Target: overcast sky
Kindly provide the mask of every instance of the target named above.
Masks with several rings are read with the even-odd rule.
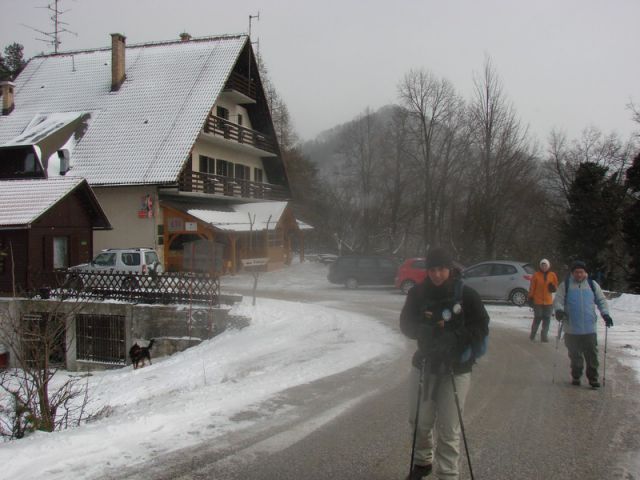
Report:
[[[607,132],[616,131],[626,139],[636,128],[626,107],[630,100],[640,105],[640,0],[318,0],[313,2],[305,0],[60,0],[61,10],[68,10],[61,18],[77,36],[63,33],[61,51],[110,46],[110,33],[123,33],[129,43],[174,39],[184,30],[195,36],[247,32],[249,14],[261,14],[253,24],[252,33],[266,62],[273,82],[290,109],[296,129],[303,139],[311,139],[322,131],[349,120],[369,107],[375,109],[397,100],[397,84],[410,68],[424,68],[450,80],[465,98],[471,98],[474,72],[480,72],[486,55],[490,56],[504,85],[504,89],[522,119],[542,142],[553,127],[563,129],[572,139],[590,124]],[[46,6],[55,0],[0,0],[0,48],[16,41],[24,45],[26,58],[41,52],[52,52],[52,47],[35,39],[44,37],[22,25],[53,32]]]

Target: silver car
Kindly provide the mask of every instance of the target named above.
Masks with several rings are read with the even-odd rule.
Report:
[[[530,280],[535,270],[531,265],[525,262],[496,260],[478,263],[467,268],[462,273],[465,284],[475,289],[483,300],[509,301],[518,306],[522,306],[527,302]]]

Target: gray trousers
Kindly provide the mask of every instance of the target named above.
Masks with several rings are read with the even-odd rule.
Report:
[[[542,340],[546,341],[548,337],[548,333],[550,325],[551,313],[552,313],[553,305],[547,305],[535,304],[533,307],[534,314],[534,318],[531,327],[531,332],[530,337],[532,340],[535,339],[538,329],[542,322],[541,337]]]
[[[429,374],[425,379],[425,391],[421,398],[416,441],[415,464],[420,465],[434,464],[434,478],[441,480],[458,480],[459,476],[460,443],[461,431],[450,373],[438,376]],[[410,382],[410,422],[414,429],[415,411],[418,400],[418,383],[421,372],[416,368],[412,368]],[[460,404],[462,410],[470,386],[471,372],[454,376]]]
[[[579,335],[571,334],[565,334],[564,338],[571,364],[571,374],[573,379],[580,379],[583,373],[584,367],[586,362],[586,376],[589,381],[598,381],[598,372],[599,362],[598,358],[597,337],[596,333]]]

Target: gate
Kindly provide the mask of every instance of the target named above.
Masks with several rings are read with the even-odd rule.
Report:
[[[121,365],[126,364],[125,327],[125,317],[120,315],[109,315],[77,314],[76,319],[77,359],[82,360]]]

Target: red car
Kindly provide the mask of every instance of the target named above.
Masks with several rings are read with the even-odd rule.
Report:
[[[416,258],[410,258],[404,261],[398,269],[395,280],[395,287],[401,290],[406,295],[410,289],[417,284],[422,283],[426,277],[426,259],[423,257],[418,257]]]

